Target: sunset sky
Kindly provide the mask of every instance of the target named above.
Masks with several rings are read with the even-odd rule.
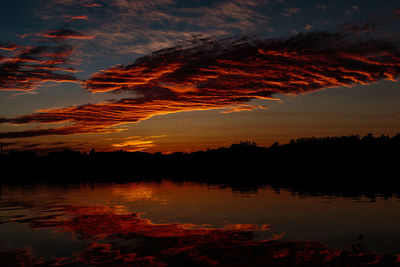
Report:
[[[0,63],[0,137],[5,149],[29,150],[45,152],[69,149],[108,151],[118,150],[155,152],[192,151],[220,147],[247,140],[266,147],[277,141],[283,143],[295,138],[310,136],[336,136],[367,133],[392,135],[400,132],[400,84],[397,80],[400,72],[400,2],[396,0],[329,1],[247,0],[213,1],[143,0],[6,0],[1,2]]]

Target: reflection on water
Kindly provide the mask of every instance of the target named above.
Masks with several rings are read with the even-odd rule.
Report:
[[[395,255],[400,253],[400,231],[398,227],[400,220],[400,203],[398,199],[375,199],[374,203],[365,198],[352,199],[329,197],[300,197],[286,191],[277,192],[268,188],[260,189],[253,195],[243,195],[234,193],[229,189],[190,183],[177,184],[169,182],[156,183],[102,184],[93,185],[85,184],[60,187],[40,185],[28,187],[2,186],[0,202],[0,261],[3,266],[28,266],[37,264],[41,266],[74,265],[83,266],[105,264],[109,266],[208,266],[212,265],[241,266],[259,266],[304,263],[329,263],[335,265],[362,263],[390,263],[399,262],[398,256],[382,256],[367,251],[373,251]]]

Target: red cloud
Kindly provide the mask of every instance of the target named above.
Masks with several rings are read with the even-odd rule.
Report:
[[[85,7],[101,7],[102,5],[101,4],[93,3],[92,4],[88,4],[82,5]]]
[[[13,56],[5,57],[0,57],[0,90],[25,91],[34,90],[38,84],[49,81],[56,82],[78,82],[77,79],[69,74],[59,73],[60,72],[77,72],[73,68],[66,66],[68,59],[74,51],[73,47],[69,45],[48,46],[26,47],[12,45],[12,50]]]
[[[70,39],[90,40],[94,38],[95,36],[90,35],[86,35],[81,32],[75,30],[69,29],[57,29],[55,30],[50,30],[43,33],[29,33],[21,35],[21,38],[25,38],[29,36],[36,36],[45,38],[45,41],[54,41],[58,42],[63,41]],[[84,16],[79,16],[82,17]],[[71,18],[73,17],[68,17]]]
[[[51,30],[44,33],[39,33],[35,35],[46,38],[47,38],[54,41],[62,41],[68,39],[74,39],[89,40],[94,38],[94,36],[89,35],[85,35],[82,33],[78,31],[67,29],[59,29],[57,30]]]
[[[131,91],[141,95],[150,97],[162,94],[192,95],[196,97],[233,94],[237,96],[261,98],[270,96],[277,93],[288,94],[306,92],[334,86],[350,85],[354,83],[371,83],[383,78],[392,78],[399,74],[399,52],[387,42],[371,41],[353,41],[342,34],[318,33],[312,33],[282,40],[269,40],[265,41],[248,39],[223,41],[199,40],[194,47],[185,48],[180,46],[156,52],[149,56],[138,59],[134,64],[126,66],[120,65],[96,74],[84,84],[87,89],[93,92],[122,91]]]
[[[0,42],[0,50],[12,51],[16,49],[17,47],[17,45],[13,43],[4,43]]]
[[[96,104],[89,104],[81,106],[49,110],[15,118],[3,118],[0,122],[21,123],[37,122],[42,123],[69,121],[74,125],[62,128],[2,133],[0,137],[8,138],[33,136],[51,134],[65,134],[108,131],[117,131],[112,126],[144,120],[156,115],[183,111],[231,108],[236,105],[245,104],[253,98],[270,99],[277,94],[294,94],[305,93],[330,87],[349,86],[356,84],[369,84],[382,79],[393,79],[400,74],[400,56],[398,48],[391,42],[383,40],[357,40],[342,33],[315,32],[296,36],[288,39],[258,40],[244,38],[219,41],[204,39],[193,41],[193,45],[182,45],[159,51],[139,59],[130,66],[119,65],[95,74],[83,84],[90,92],[131,91],[136,97]]]

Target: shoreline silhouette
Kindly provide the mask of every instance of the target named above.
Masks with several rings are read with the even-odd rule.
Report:
[[[227,148],[210,149],[190,153],[176,152],[171,154],[117,151],[111,152],[83,152],[71,150],[50,153],[40,156],[31,151],[11,151],[0,154],[0,163],[3,183],[33,183],[37,182],[60,183],[95,182],[123,182],[147,180],[158,181],[165,179],[176,181],[189,181],[229,186],[240,191],[255,190],[260,186],[270,185],[274,188],[287,188],[306,194],[314,194],[319,193],[349,195],[369,195],[380,194],[389,196],[400,193],[398,175],[398,163],[400,159],[400,134],[393,136],[382,135],[378,137],[369,134],[365,136],[354,135],[337,137],[303,138],[292,140],[286,144],[275,143],[269,147],[260,147],[255,143],[247,141],[234,144]]]

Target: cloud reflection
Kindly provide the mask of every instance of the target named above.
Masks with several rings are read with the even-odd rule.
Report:
[[[27,219],[13,219],[17,223],[28,223],[32,229],[57,229],[73,233],[83,239],[91,241],[80,253],[67,257],[50,259],[36,258],[30,250],[21,248],[6,252],[0,253],[0,260],[5,266],[24,265],[30,265],[51,266],[69,263],[74,264],[121,266],[143,265],[148,266],[208,266],[213,265],[230,266],[309,265],[321,264],[334,265],[372,264],[379,263],[394,264],[399,262],[397,257],[380,255],[364,251],[340,251],[331,249],[320,243],[309,241],[284,241],[276,237],[270,240],[252,241],[252,231],[257,229],[251,224],[238,227],[234,226],[229,229],[198,228],[191,224],[153,224],[148,220],[140,218],[137,214],[122,214],[116,213],[110,208],[99,206],[57,206],[57,211],[63,215],[44,215]],[[261,230],[269,230],[268,226],[262,226]]]

